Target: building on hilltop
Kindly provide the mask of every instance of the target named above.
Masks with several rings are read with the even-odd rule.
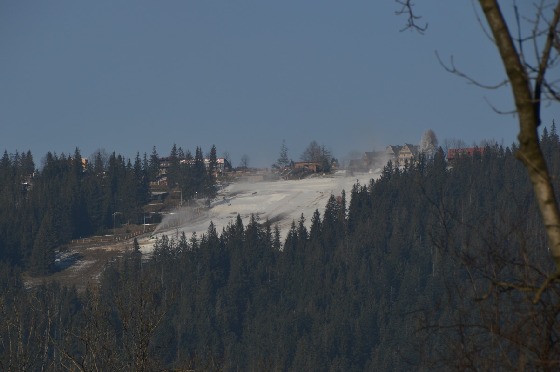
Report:
[[[468,148],[456,148],[448,149],[447,156],[447,158],[448,162],[452,162],[456,160],[457,158],[465,156],[472,157],[476,155],[483,155],[484,151],[484,148],[475,147],[472,147]]]
[[[410,165],[414,160],[418,159],[419,151],[419,146],[417,146],[409,144],[405,144],[400,150],[399,152],[398,159],[398,166],[403,166],[407,161]]]
[[[385,152],[387,156],[388,160],[392,161],[395,166],[398,162],[398,159],[399,153],[402,147],[403,146],[393,145],[388,145]]]
[[[411,164],[416,163],[421,155],[426,159],[432,159],[438,151],[438,142],[437,137],[433,130],[429,129],[422,136],[419,145],[413,145],[409,143],[406,143],[402,146],[389,146],[386,148],[386,152],[390,159],[396,166],[401,167],[407,163]]]
[[[402,146],[393,145],[387,146],[385,153],[387,156],[387,161],[391,161],[395,166],[404,166],[406,162],[411,163],[418,159],[419,151],[419,146],[414,145],[410,144],[405,144]]]
[[[294,170],[304,170],[309,171],[315,173],[322,171],[322,169],[321,165],[317,162],[294,162],[293,166]]]

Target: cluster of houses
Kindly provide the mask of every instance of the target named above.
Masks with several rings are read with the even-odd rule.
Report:
[[[371,172],[384,166],[390,161],[394,166],[401,167],[408,163],[414,162],[418,157],[421,152],[431,158],[437,149],[433,148],[421,149],[420,145],[414,145],[406,143],[403,145],[391,145],[386,147],[385,151],[379,151],[365,152],[360,159],[351,160],[347,166],[347,171],[352,172]],[[305,162],[292,162],[289,167],[279,170],[281,177],[289,179],[291,175],[296,175],[302,173],[314,173],[323,172],[322,165],[317,162]],[[451,162],[461,156],[472,156],[476,154],[482,154],[484,149],[476,147],[464,148],[449,149],[447,153],[447,160]],[[159,173],[153,185],[167,185],[167,177],[172,159],[169,157],[160,158]],[[217,165],[214,171],[215,177],[220,176],[227,172],[232,170],[232,166],[226,158],[217,158]],[[180,164],[185,164],[194,165],[194,160],[180,159]],[[207,170],[210,168],[210,159],[203,159]],[[334,164],[332,169],[336,169],[336,164]]]
[[[410,164],[415,161],[422,152],[430,159],[438,149],[431,147],[424,149],[417,145],[407,144],[402,145],[391,145],[386,147],[385,151],[365,152],[361,159],[351,160],[348,165],[347,170],[351,172],[369,172],[381,168],[391,161],[394,166],[401,167],[407,163]],[[467,156],[472,157],[475,155],[482,155],[485,149],[481,147],[470,147],[466,148],[454,148],[448,149],[446,156],[448,162],[452,163],[453,161],[462,156]]]
[[[416,145],[408,144],[402,145],[391,145],[386,147],[385,151],[365,152],[361,159],[350,160],[347,169],[352,172],[365,172],[372,171],[385,165],[390,161],[396,166],[403,166],[406,162],[410,163],[417,158],[420,152],[420,147]]]
[[[291,162],[289,166],[278,170],[281,177],[286,179],[295,178],[300,178],[304,174],[324,172],[323,166],[320,162],[303,161],[299,162]],[[167,186],[169,170],[172,164],[172,160],[171,157],[163,157],[159,159],[159,172],[156,178],[156,180],[151,182],[152,186]],[[234,170],[229,161],[224,158],[217,158],[217,164],[214,170],[214,177],[222,176],[226,173]],[[246,172],[237,173],[237,177],[244,177],[250,180],[261,180],[264,178],[261,174],[263,170],[250,170],[251,175],[247,175]],[[194,165],[194,160],[179,159],[179,164],[184,165]],[[210,160],[205,157],[204,162],[207,171],[210,167]],[[337,163],[331,163],[331,169],[336,169]]]

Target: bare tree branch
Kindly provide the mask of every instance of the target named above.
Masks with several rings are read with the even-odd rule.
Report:
[[[485,89],[497,89],[501,87],[505,86],[510,82],[506,79],[501,82],[497,84],[491,85],[484,84],[472,78],[468,75],[457,69],[454,63],[454,57],[451,55],[449,65],[445,64],[440,57],[437,51],[435,53],[438,61],[443,68],[448,72],[458,76],[463,79],[467,80],[469,83]]]
[[[417,23],[422,17],[415,14],[413,10],[414,5],[412,0],[394,0],[401,6],[400,10],[395,12],[396,15],[403,15],[407,16],[407,24],[401,30],[401,32],[407,30],[412,30],[416,31],[421,34],[422,34],[426,31],[428,27],[427,23],[420,25]]]
[[[518,112],[514,109],[512,109],[508,111],[504,111],[499,109],[485,96],[484,95],[484,99],[489,106],[490,106],[492,110],[498,114],[503,115],[510,115],[515,114]]]
[[[556,34],[558,25],[560,21],[560,2],[559,0],[554,10],[554,15],[552,20],[549,26],[546,40],[545,44],[540,60],[537,77],[535,82],[534,93],[534,98],[540,101],[541,96],[542,92],[542,88],[545,83],[545,75],[550,63],[551,55],[554,43],[557,38]],[[537,110],[539,110],[540,115],[540,105],[537,105]]]
[[[560,93],[549,84],[548,82],[544,81],[543,83],[546,90],[545,92],[547,96],[551,96],[554,100],[560,101]]]
[[[477,10],[477,8],[475,4],[475,0],[471,0],[471,4],[473,8],[473,12],[476,18],[477,22],[488,39],[495,45],[495,41],[493,37],[487,28],[485,23],[484,23]]]
[[[536,304],[540,301],[542,294],[548,287],[552,282],[559,279],[560,278],[560,274],[559,270],[548,277],[546,280],[538,290],[533,300],[533,303]]]
[[[560,270],[560,212],[545,160],[540,148],[537,128],[540,123],[540,103],[541,91],[545,73],[547,69],[550,52],[552,45],[553,35],[547,40],[540,63],[539,72],[535,85],[535,91],[531,91],[529,75],[515,47],[507,24],[502,14],[497,0],[479,0],[483,12],[491,29],[510,83],[518,115],[520,128],[519,138],[520,146],[517,154],[519,159],[523,161],[528,171],[546,230],[552,256],[558,270]],[[557,27],[560,11],[560,0],[555,11],[555,19],[549,29],[554,31]]]

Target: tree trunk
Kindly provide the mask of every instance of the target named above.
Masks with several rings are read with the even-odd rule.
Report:
[[[560,273],[560,215],[554,191],[545,160],[540,147],[537,128],[540,123],[540,108],[541,102],[539,81],[537,80],[535,91],[532,91],[527,72],[514,45],[512,38],[502,14],[497,0],[479,0],[482,9],[495,40],[510,83],[519,119],[520,130],[518,136],[520,147],[516,155],[523,163],[527,169],[547,234],[549,249],[557,269]],[[548,64],[548,55],[544,54],[540,65],[539,78],[543,78]],[[552,31],[558,22],[558,13],[556,10],[553,24]]]

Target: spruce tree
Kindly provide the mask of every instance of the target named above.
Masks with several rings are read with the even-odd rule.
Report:
[[[159,156],[158,154],[155,146],[153,146],[152,152],[149,159],[149,168],[148,172],[149,180],[154,182],[159,174]]]
[[[55,256],[55,248],[58,243],[53,219],[51,213],[47,212],[43,218],[38,232],[34,242],[30,260],[30,271],[32,275],[46,275],[52,272],[54,268]]]

